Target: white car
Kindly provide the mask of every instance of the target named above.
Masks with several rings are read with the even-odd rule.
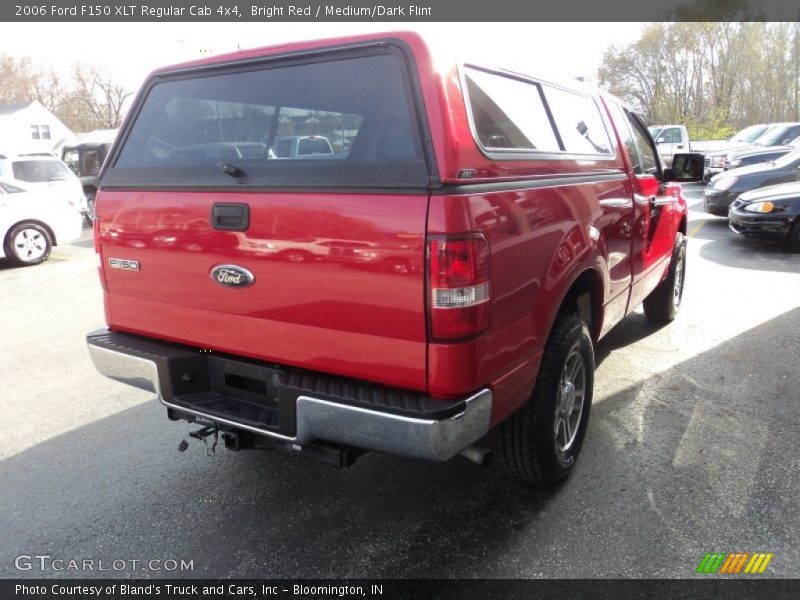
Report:
[[[313,136],[283,136],[276,139],[274,147],[270,149],[274,157],[280,159],[298,159],[331,158],[335,156],[330,141],[325,136]]]
[[[49,257],[52,247],[58,244],[73,241],[81,236],[83,217],[76,209],[48,192],[28,191],[12,183],[0,181],[0,258],[8,258],[11,262],[21,265],[33,265],[41,263]]]
[[[41,192],[49,194],[61,201],[66,203],[84,215],[88,209],[87,200],[79,178],[75,174],[65,163],[55,157],[43,156],[12,156],[0,155],[0,180],[16,186],[31,192]]]

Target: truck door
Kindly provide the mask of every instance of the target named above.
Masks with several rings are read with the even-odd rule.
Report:
[[[627,313],[634,309],[660,282],[669,263],[679,222],[678,187],[661,184],[661,167],[655,145],[645,126],[635,114],[623,109],[626,118],[618,123],[621,131],[626,130],[631,139],[626,145],[634,174],[633,183],[633,225],[631,234],[632,242],[632,288]]]

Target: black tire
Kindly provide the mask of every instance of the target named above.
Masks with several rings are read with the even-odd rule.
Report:
[[[681,305],[685,279],[686,251],[686,240],[683,234],[678,232],[675,239],[673,252],[669,267],[667,276],[645,299],[643,303],[645,315],[650,321],[657,323],[667,323],[673,321],[677,315]]]
[[[800,252],[800,218],[797,218],[790,232],[789,238],[789,242],[791,246],[795,252]]]
[[[52,240],[48,232],[41,226],[35,223],[24,223],[16,224],[7,234],[4,244],[4,248],[6,255],[11,262],[18,265],[29,266],[39,264],[48,258],[52,249]]]
[[[518,479],[544,487],[551,487],[563,481],[570,473],[579,455],[587,427],[591,407],[594,375],[594,355],[592,341],[586,324],[575,314],[560,316],[553,328],[546,344],[537,380],[531,398],[520,410],[501,425],[499,432],[500,459],[507,471]],[[561,444],[557,438],[564,430],[558,427],[562,406],[562,375],[575,353],[579,354],[584,366],[584,391],[581,410],[576,416],[577,428],[571,445]]]
[[[91,189],[85,192],[87,200],[87,211],[84,215],[84,219],[87,225],[92,226],[94,222],[95,216],[95,204],[96,190]]]

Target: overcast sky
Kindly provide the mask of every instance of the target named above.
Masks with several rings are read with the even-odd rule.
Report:
[[[467,54],[473,61],[477,57],[489,66],[505,67],[544,76],[551,73],[564,77],[585,76],[594,77],[604,51],[611,44],[627,44],[637,39],[643,25],[634,23],[314,23],[16,23],[0,23],[0,52],[16,56],[29,56],[42,65],[52,65],[61,71],[78,61],[99,65],[114,73],[132,91],[136,90],[150,71],[157,67],[224,52],[300,40],[323,38],[377,31],[408,30],[418,31],[432,42],[452,50],[457,55]]]

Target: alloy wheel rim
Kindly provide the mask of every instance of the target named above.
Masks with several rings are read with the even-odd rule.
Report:
[[[580,424],[586,396],[586,368],[584,359],[576,344],[570,351],[564,364],[559,381],[555,415],[554,431],[556,447],[562,452],[568,451],[575,442]]]
[[[36,229],[26,228],[19,232],[14,238],[13,246],[14,246],[17,256],[26,261],[34,261],[44,256],[47,248],[47,243],[43,234]]]

